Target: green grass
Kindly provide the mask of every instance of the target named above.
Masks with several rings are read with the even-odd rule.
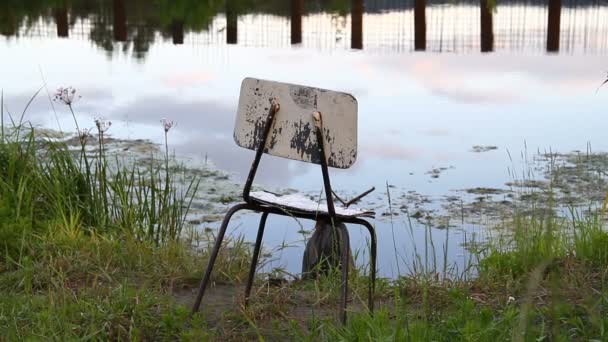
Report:
[[[183,329],[189,309],[177,304],[172,293],[183,288],[190,289],[196,286],[206,263],[209,248],[195,249],[194,245],[207,246],[212,240],[211,233],[196,233],[185,221],[198,185],[197,178],[185,184],[176,182],[169,163],[168,144],[163,157],[148,159],[145,166],[119,159],[109,162],[103,126],[98,126],[97,135],[82,134],[80,151],[73,151],[67,144],[38,136],[37,131],[23,123],[23,115],[17,121],[2,109],[2,122],[8,116],[12,125],[2,127],[0,139],[0,341],[27,340],[144,340],[192,338],[196,340],[207,335],[199,316],[194,317],[192,328]],[[240,239],[227,241],[233,247],[220,255],[218,262],[222,269],[212,279],[217,282],[229,282],[242,279],[251,254],[247,245]]]
[[[332,319],[310,319],[306,325],[293,325],[290,331],[299,339],[310,341],[569,341],[608,341],[608,263],[606,258],[608,234],[601,219],[604,214],[600,212],[587,218],[526,217],[518,215],[506,225],[511,233],[491,242],[477,251],[480,262],[476,266],[477,276],[469,279],[442,279],[436,272],[420,273],[403,277],[381,285],[376,301],[378,310],[373,317],[359,310],[352,313],[346,326],[341,326]]]
[[[274,340],[288,337],[295,340],[316,341],[608,341],[608,264],[606,256],[608,234],[601,219],[605,213],[598,212],[586,218],[563,218],[515,215],[514,219],[504,223],[502,229],[511,232],[474,250],[475,276],[451,278],[444,278],[433,268],[393,280],[382,279],[377,283],[376,314],[370,317],[365,310],[366,278],[362,269],[351,276],[352,309],[347,326],[341,326],[334,316],[339,297],[339,277],[335,272],[316,281],[271,284],[262,281],[250,307],[236,309],[230,318],[209,328],[222,333],[236,329],[238,334],[225,335],[240,339]],[[302,315],[295,313],[296,308],[304,306],[311,309]]]
[[[60,341],[92,338],[98,340],[171,339],[198,332],[203,326],[200,322],[187,331],[183,329],[189,309],[176,303],[171,293],[180,289],[196,287],[206,260],[205,254],[193,250],[184,242],[169,242],[158,248],[154,243],[134,239],[126,236],[116,239],[101,236],[65,231],[56,231],[47,236],[41,236],[32,252],[0,274],[0,333],[8,341],[29,338]],[[215,277],[216,281],[231,281],[225,278]]]
[[[464,278],[436,268],[435,248],[431,239],[423,246],[411,273],[394,280],[378,279],[375,315],[366,314],[366,267],[351,273],[351,311],[347,325],[342,327],[333,316],[340,296],[338,271],[314,281],[281,282],[258,279],[250,307],[231,305],[221,315],[206,310],[188,322],[189,306],[214,240],[212,232],[194,233],[185,220],[199,181],[179,185],[174,178],[167,154],[142,166],[108,159],[102,130],[78,152],[71,151],[66,144],[39,138],[34,130],[12,120],[13,127],[3,128],[0,141],[0,341],[29,340],[259,340],[364,341],[608,341],[608,239],[602,210],[583,217],[574,212],[567,218],[540,213],[514,215],[502,223],[500,235],[471,249],[470,275]],[[214,284],[243,283],[251,255],[251,246],[240,237],[228,240],[217,261],[213,279]],[[179,293],[191,293],[185,302],[180,300]]]

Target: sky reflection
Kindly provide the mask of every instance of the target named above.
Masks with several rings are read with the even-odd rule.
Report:
[[[517,170],[521,152],[550,149],[560,151],[585,150],[589,141],[595,150],[607,150],[605,110],[608,90],[596,92],[608,66],[604,55],[587,55],[575,49],[572,55],[535,55],[504,52],[455,54],[411,53],[375,54],[373,50],[319,49],[300,46],[279,48],[214,45],[173,45],[169,40],[151,44],[144,60],[133,59],[127,53],[108,56],[89,40],[48,38],[0,40],[0,88],[4,89],[5,104],[12,113],[19,113],[30,97],[43,83],[44,78],[51,93],[56,87],[71,85],[77,88],[84,98],[74,105],[82,127],[93,126],[93,117],[102,116],[115,122],[110,133],[116,137],[149,139],[160,143],[164,136],[158,120],[164,116],[178,123],[169,136],[171,147],[177,154],[201,159],[206,156],[219,167],[233,173],[236,179],[243,179],[250,166],[253,152],[236,147],[232,135],[240,84],[243,77],[255,77],[350,92],[359,100],[359,150],[357,163],[350,170],[331,170],[333,187],[361,192],[375,185],[374,201],[385,202],[386,183],[393,184],[402,192],[411,190],[437,197],[451,194],[453,190],[477,187],[502,187],[510,179],[509,168]],[[318,166],[268,156],[263,159],[256,181],[262,185],[317,191],[321,189],[321,174]],[[36,125],[57,129],[55,110],[62,129],[70,130],[74,124],[65,107],[52,106],[43,91],[25,117]],[[380,258],[382,274],[393,275],[397,265],[392,248],[392,231],[387,219],[377,219],[382,254]],[[425,228],[416,224],[411,231],[408,220],[401,216],[396,221],[399,255],[411,255],[411,241],[424,240]],[[269,231],[281,232],[268,235],[267,246],[276,246],[284,241],[302,240],[294,223],[279,218],[270,221]],[[432,229],[439,245],[450,244],[450,261],[463,263],[461,240],[464,231],[474,231],[480,227],[466,227],[448,238],[444,230]],[[298,271],[302,242],[297,247],[284,252],[279,263],[289,261],[289,270]],[[473,145],[494,145],[499,149],[484,153],[471,153]],[[354,232],[355,249],[365,245],[363,234]],[[428,172],[439,167],[448,168],[433,179]],[[245,216],[240,221],[250,225],[256,218]],[[255,234],[240,227],[251,239]],[[314,39],[304,34],[303,42]]]
[[[595,90],[602,80],[605,58],[589,56],[454,55],[419,54],[392,56],[374,56],[349,52],[325,54],[299,49],[218,48],[227,58],[223,61],[197,56],[187,49],[176,49],[167,43],[152,50],[144,66],[127,59],[105,59],[84,42],[56,40],[35,43],[1,44],[0,53],[7,57],[0,67],[7,107],[16,112],[42,83],[41,70],[50,88],[69,84],[78,88],[84,99],[74,106],[81,117],[103,116],[116,121],[124,121],[127,136],[158,140],[162,135],[152,129],[161,117],[168,117],[178,122],[172,144],[178,152],[201,156],[204,152],[221,167],[242,176],[248,168],[247,153],[236,148],[231,138],[240,81],[248,76],[305,84],[351,92],[357,97],[360,105],[360,149],[357,167],[353,170],[337,172],[337,182],[351,186],[362,177],[383,183],[386,179],[406,185],[411,181],[390,170],[398,169],[417,174],[438,165],[475,162],[479,156],[468,152],[473,145],[497,145],[496,160],[504,167],[507,160],[504,151],[520,152],[525,140],[530,148],[550,148],[568,151],[584,147],[589,140],[598,149],[604,148],[602,115],[605,98]],[[267,179],[305,188],[314,166],[271,158],[267,172],[277,171]],[[27,115],[33,122],[54,127],[54,116],[47,98],[39,97]],[[490,178],[484,170],[469,176],[477,181]],[[377,163],[391,164],[384,174],[377,174]],[[494,183],[502,181],[504,173],[498,173]],[[60,116],[67,114],[64,109],[56,108]],[[65,51],[70,51],[71,57],[66,59]]]

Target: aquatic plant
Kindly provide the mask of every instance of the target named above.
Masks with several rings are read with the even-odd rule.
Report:
[[[163,118],[159,121],[162,123],[165,133],[169,133],[168,132],[174,125],[175,124],[174,121],[169,120],[165,118]]]
[[[78,131],[78,140],[81,145],[81,157],[76,157],[66,143],[41,137],[32,126],[11,126],[4,130],[0,146],[0,340],[46,339],[71,340],[86,337],[105,340],[159,339],[180,339],[187,311],[175,303],[167,291],[184,286],[194,286],[207,256],[207,249],[199,250],[191,247],[212,239],[209,233],[202,234],[192,231],[184,220],[199,181],[184,185],[188,190],[180,191],[181,185],[174,183],[172,169],[153,162],[143,168],[134,163],[124,163],[119,158],[109,164],[104,134],[108,134],[109,122],[97,119],[97,148],[90,150],[89,140],[94,137],[89,128]],[[229,281],[246,275],[245,263],[250,259],[249,247],[240,241],[219,257],[218,265],[230,265],[216,279]],[[197,327],[188,330],[189,336],[205,337],[209,335]],[[0,99],[0,117],[4,118],[3,95]],[[157,174],[164,171],[168,181],[161,181]],[[201,322],[196,316],[194,322]]]
[[[606,80],[603,81],[597,89],[596,91],[598,90],[607,83],[608,83],[608,74],[607,72]]]
[[[60,102],[66,105],[70,106],[76,101],[81,98],[81,95],[77,95],[76,93],[76,89],[71,86],[67,86],[69,87],[59,87],[56,92],[54,96],[54,100],[58,102]]]
[[[71,86],[66,87],[59,87],[55,92],[53,100],[57,102],[61,103],[67,106],[71,113],[76,128],[76,132],[80,132],[81,130],[78,124],[78,121],[74,112],[72,105],[82,97],[81,95],[77,94],[76,89]]]
[[[25,180],[36,182],[22,196],[49,200],[43,201],[48,208],[44,212],[50,217],[57,215],[88,231],[129,233],[140,239],[149,239],[159,245],[166,241],[179,239],[186,223],[186,217],[199,181],[195,176],[187,184],[175,184],[172,180],[167,138],[165,142],[164,164],[157,164],[153,159],[144,169],[135,163],[126,163],[118,157],[110,163],[108,159],[106,138],[113,122],[97,116],[94,120],[96,134],[92,135],[92,129],[77,129],[80,146],[80,158],[74,159],[66,143],[37,138],[34,127],[12,127],[1,142],[5,153],[3,159],[9,165],[27,165],[27,169],[14,170],[10,173],[29,175],[18,182],[22,187]],[[55,100],[68,106],[77,126],[76,115],[72,105],[80,97],[74,87],[58,88]],[[35,200],[25,212],[37,211],[42,204]],[[96,141],[95,153],[91,154],[88,144],[95,135]],[[164,126],[166,134],[174,122],[167,121]],[[35,221],[44,222],[47,215],[41,215]],[[165,174],[161,179],[157,175],[161,172]]]
[[[431,234],[426,233],[423,246],[413,244],[414,265],[394,279],[379,279],[376,288],[376,312],[372,317],[364,309],[367,280],[364,267],[352,272],[350,300],[354,301],[347,325],[341,326],[332,316],[340,296],[340,279],[331,272],[309,282],[280,280],[287,271],[278,269],[259,279],[249,307],[220,304],[227,298],[218,299],[218,307],[199,314],[185,327],[190,302],[213,243],[213,229],[200,232],[189,230],[184,218],[197,183],[190,184],[183,192],[175,182],[167,135],[175,124],[161,121],[165,137],[164,161],[151,158],[144,167],[123,163],[118,157],[111,163],[102,135],[109,132],[100,120],[95,148],[89,147],[90,130],[78,132],[84,156],[78,159],[65,143],[38,137],[33,127],[9,127],[0,144],[0,340],[64,340],[87,339],[112,340],[268,340],[339,341],[381,340],[394,341],[477,341],[608,340],[608,238],[602,209],[582,217],[574,211],[570,217],[559,217],[551,211],[514,211],[498,224],[497,230],[508,232],[479,243],[466,238],[463,242],[469,250],[465,270],[450,269],[447,263],[447,244],[437,251]],[[243,237],[236,237],[221,251],[213,281],[219,286],[232,286],[245,278],[252,248]],[[443,252],[443,265],[436,260]]]

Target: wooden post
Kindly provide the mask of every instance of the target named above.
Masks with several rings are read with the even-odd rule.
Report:
[[[480,38],[481,52],[489,52],[493,51],[494,47],[493,24],[493,14],[492,10],[489,6],[488,0],[480,0],[480,13],[481,33]]]
[[[114,18],[113,28],[114,38],[116,41],[125,42],[127,39],[126,8],[125,4],[125,0],[113,0],[113,10]]]
[[[304,0],[292,0],[291,3],[291,44],[298,44],[302,42],[302,19]]]
[[[559,52],[560,34],[561,8],[562,7],[561,0],[549,0],[548,13],[547,38],[547,52]]]
[[[56,8],[54,11],[54,15],[56,23],[57,29],[57,36],[60,37],[66,37],[66,39],[69,35],[69,29],[67,9],[65,5],[60,8]]]
[[[426,0],[415,0],[414,13],[414,40],[415,50],[422,51],[426,50],[426,17],[425,13],[426,7]]]
[[[364,7],[363,0],[352,0],[351,11],[351,49],[363,49],[363,17]]]
[[[238,16],[233,4],[231,0],[226,0],[226,18],[227,22],[226,31],[227,35],[226,38],[227,44],[237,44],[238,38],[237,39],[238,27],[237,29],[238,21]]]
[[[172,36],[172,40],[174,45],[179,45],[183,44],[184,40],[184,24],[183,20],[181,20],[173,19],[171,26]]]

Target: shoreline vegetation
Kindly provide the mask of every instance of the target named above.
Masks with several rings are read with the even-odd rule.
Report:
[[[566,215],[556,214],[563,205],[556,197],[571,193],[576,169],[562,169],[553,183],[560,191],[541,188],[537,199],[545,204],[540,211],[514,205],[494,226],[501,233],[484,242],[469,244],[470,259],[465,270],[450,269],[448,262],[438,263],[432,239],[417,249],[413,267],[394,279],[380,278],[376,285],[376,313],[370,317],[365,306],[368,267],[361,265],[352,272],[348,325],[341,327],[336,316],[340,286],[337,271],[311,281],[288,281],[275,273],[257,276],[250,306],[243,307],[242,289],[253,249],[242,237],[232,237],[221,250],[204,308],[187,323],[191,306],[214,239],[214,230],[196,231],[188,216],[201,183],[199,176],[183,177],[170,160],[167,137],[173,122],[162,121],[166,141],[160,158],[148,158],[144,164],[121,159],[108,152],[110,122],[98,118],[94,131],[78,129],[77,143],[45,137],[23,120],[27,107],[20,118],[5,112],[2,102],[2,129],[0,139],[0,341],[31,340],[214,340],[397,341],[608,341],[608,233],[605,229],[606,205],[583,213],[573,209]],[[66,105],[73,116],[72,103],[79,98],[71,87],[57,92],[55,100]],[[495,194],[496,190],[476,188],[473,195]],[[591,186],[586,190],[596,198],[598,191]],[[590,158],[600,169],[604,160]]]

